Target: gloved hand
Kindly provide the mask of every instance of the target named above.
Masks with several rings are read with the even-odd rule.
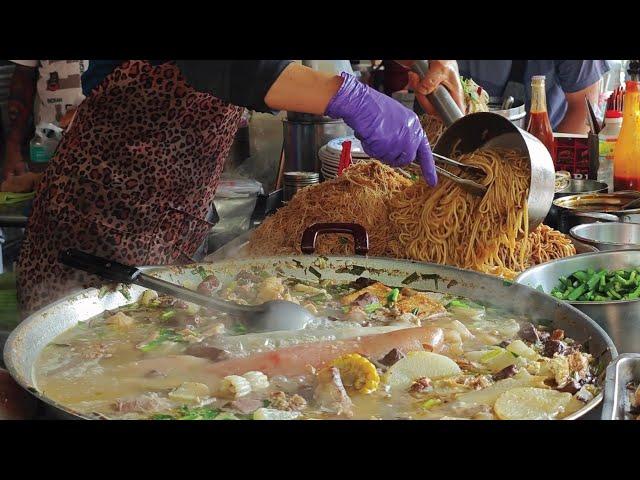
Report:
[[[328,105],[325,114],[333,118],[341,118],[352,128],[367,154],[393,167],[403,167],[415,160],[420,164],[424,178],[429,185],[435,186],[437,182],[434,162],[430,147],[417,115],[393,99],[358,81],[355,77],[342,72],[343,83]]]

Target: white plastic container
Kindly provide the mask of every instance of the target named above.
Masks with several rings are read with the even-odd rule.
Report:
[[[613,160],[615,147],[622,125],[622,113],[617,111],[610,110],[605,113],[605,125],[599,134],[599,166],[597,174],[597,180],[607,184],[609,193],[613,193],[614,185]]]

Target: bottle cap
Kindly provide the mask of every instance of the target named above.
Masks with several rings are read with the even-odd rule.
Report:
[[[545,82],[545,76],[543,75],[535,75],[537,76],[532,76],[532,77],[531,81],[532,85],[543,85]]]

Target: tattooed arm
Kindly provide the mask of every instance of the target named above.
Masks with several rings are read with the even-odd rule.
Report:
[[[22,148],[27,139],[30,117],[33,111],[37,77],[37,68],[20,65],[16,65],[12,79],[8,103],[8,110],[9,122],[5,150],[5,161],[2,174],[3,179],[25,172],[26,168],[25,160],[22,153]]]

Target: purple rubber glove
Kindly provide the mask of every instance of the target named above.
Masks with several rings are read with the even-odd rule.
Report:
[[[437,185],[437,177],[432,153],[426,136],[416,114],[403,106],[395,100],[358,81],[355,77],[343,72],[340,76],[344,79],[341,87],[329,103],[325,114],[333,118],[341,118],[352,128],[367,154],[393,167],[406,166],[415,160],[420,164],[424,178],[431,187]]]

